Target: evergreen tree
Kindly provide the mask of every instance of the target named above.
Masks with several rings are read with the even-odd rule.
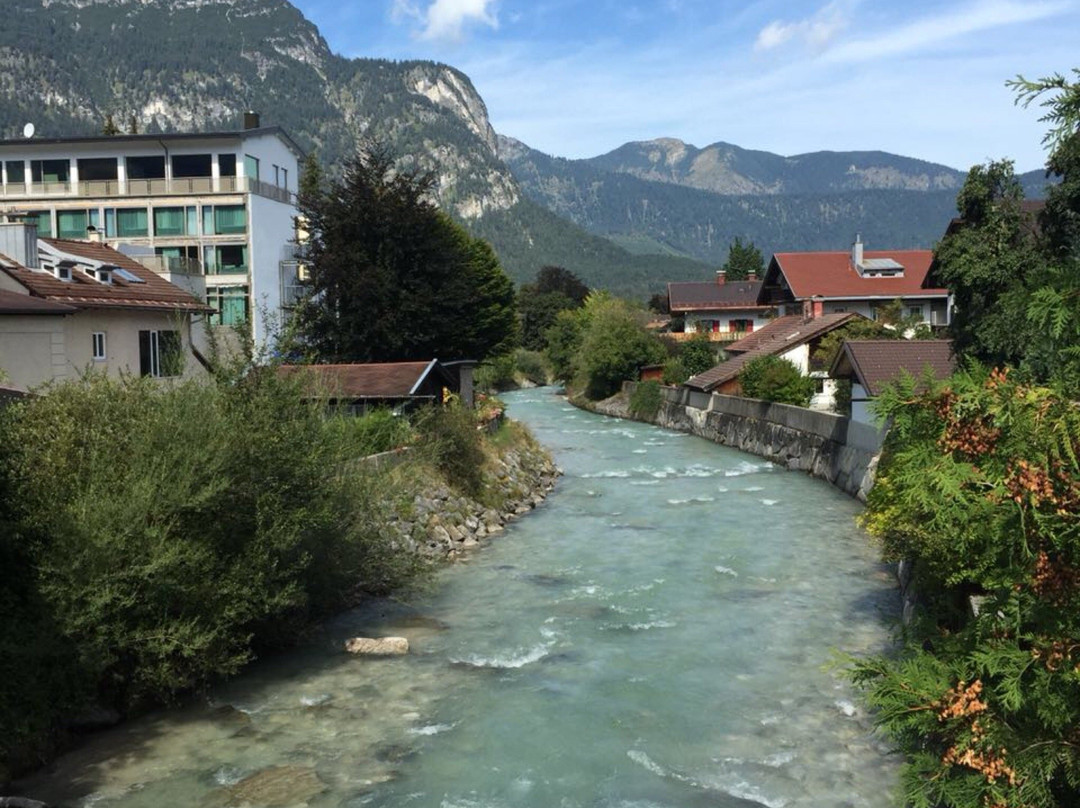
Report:
[[[113,113],[107,113],[102,128],[102,134],[106,136],[114,136],[120,133],[120,128],[115,124]]]
[[[752,271],[760,279],[764,273],[764,263],[761,251],[751,241],[744,245],[738,236],[730,245],[728,258],[723,267],[726,280],[746,280]]]
[[[348,362],[470,358],[480,359],[512,349],[517,339],[514,289],[489,245],[470,236],[431,202],[432,175],[397,168],[389,149],[374,143],[346,163],[342,179],[323,184],[314,168],[306,169],[298,205],[307,237],[304,250],[310,273],[309,294],[298,308],[295,328],[301,348],[315,361]]]
[[[128,128],[128,133],[133,135],[139,133],[139,128],[138,121],[134,113],[129,117]]]

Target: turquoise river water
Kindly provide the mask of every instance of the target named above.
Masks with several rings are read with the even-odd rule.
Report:
[[[898,761],[874,733],[856,695],[829,662],[837,651],[864,655],[885,649],[898,602],[894,582],[854,520],[860,505],[821,482],[691,436],[580,412],[546,388],[508,395],[511,415],[529,425],[567,473],[546,503],[461,563],[442,571],[431,590],[406,601],[381,601],[338,617],[305,648],[257,664],[198,704],[154,714],[97,735],[21,787],[23,793],[57,804],[85,806],[288,805],[391,808],[605,808],[890,806]],[[410,656],[386,659],[354,658],[339,650],[347,636],[404,635],[411,640]],[[279,774],[277,785],[259,782],[266,771]]]

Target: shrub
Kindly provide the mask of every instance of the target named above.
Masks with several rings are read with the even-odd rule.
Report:
[[[808,405],[815,391],[815,383],[813,379],[803,375],[795,364],[787,360],[774,356],[762,356],[752,360],[745,365],[739,376],[739,381],[743,394],[748,397],[805,407]]]
[[[707,333],[699,332],[682,345],[679,355],[687,374],[687,378],[701,373],[711,368],[717,364],[715,349],[710,341]]]
[[[464,493],[474,496],[481,492],[486,458],[475,415],[471,410],[458,406],[428,407],[419,416],[416,421],[420,435],[419,448],[425,458],[431,460],[452,484],[458,485]]]
[[[622,381],[635,379],[639,367],[664,361],[666,354],[662,344],[656,336],[643,327],[644,312],[635,311],[622,301],[610,300],[600,303],[592,313],[574,364],[582,375],[585,395],[594,400],[608,397],[618,391]]]
[[[662,376],[663,383],[667,385],[680,385],[691,376],[681,358],[675,357],[667,360],[664,365]]]
[[[660,383],[653,380],[638,383],[630,396],[629,405],[630,414],[635,417],[645,419],[652,419],[658,412],[662,402],[662,394]]]
[[[515,357],[511,354],[506,354],[490,359],[481,364],[477,370],[475,377],[475,385],[477,389],[489,392],[497,392],[503,390],[512,389],[516,386],[515,375]]]
[[[342,413],[328,417],[326,427],[330,439],[342,441],[344,445],[348,445],[355,456],[360,457],[389,451],[406,445],[411,441],[412,431],[407,418],[394,414],[390,409],[380,408],[359,416]]]
[[[513,356],[517,372],[521,374],[524,378],[536,385],[544,385],[548,383],[549,376],[546,362],[542,353],[524,349],[518,349]]]

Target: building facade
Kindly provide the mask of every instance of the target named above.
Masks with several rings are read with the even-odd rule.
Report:
[[[204,277],[206,300],[214,310],[211,324],[226,326],[249,324],[256,344],[263,345],[292,298],[297,283],[294,241],[295,198],[302,152],[280,127],[259,127],[258,116],[247,115],[244,130],[204,134],[134,135],[0,141],[0,212],[35,216],[40,238],[86,239],[88,232],[182,286],[196,288],[183,280],[186,275]]]

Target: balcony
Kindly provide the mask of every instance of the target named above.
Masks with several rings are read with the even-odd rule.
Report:
[[[144,266],[159,274],[166,275],[179,275],[200,276],[204,274],[201,262],[193,258],[182,258],[173,256],[153,255],[140,255],[132,257]]]
[[[72,197],[81,198],[145,197],[156,196],[197,196],[215,193],[243,193],[248,192],[286,204],[293,204],[293,195],[285,189],[255,179],[228,176],[219,178],[216,182],[212,177],[160,178],[151,179],[101,180],[32,183],[28,186],[20,184],[4,186],[0,190],[0,199],[31,199]]]

